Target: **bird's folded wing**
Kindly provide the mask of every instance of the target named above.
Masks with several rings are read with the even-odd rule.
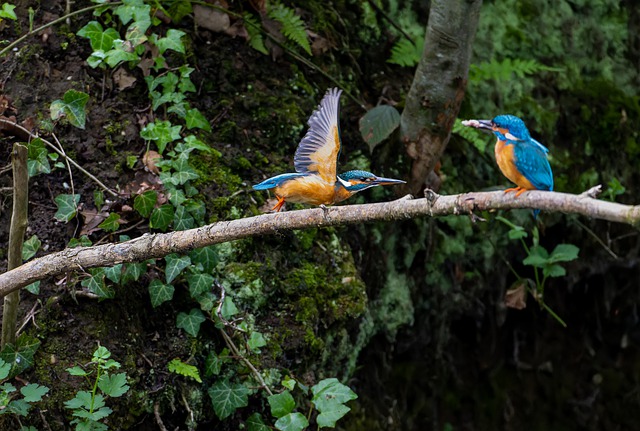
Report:
[[[541,190],[553,190],[553,175],[548,161],[545,152],[541,150],[538,146],[532,143],[521,143],[514,148],[515,164],[517,168],[527,180],[529,180],[536,189]]]
[[[341,146],[339,128],[339,101],[342,90],[334,88],[327,91],[318,108],[311,116],[308,122],[309,129],[296,150],[294,161],[296,171],[302,173],[316,174],[329,184],[335,184],[337,177],[337,161]]]

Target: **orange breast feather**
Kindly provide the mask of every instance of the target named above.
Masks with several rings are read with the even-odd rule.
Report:
[[[528,179],[525,178],[517,169],[514,158],[514,145],[506,145],[505,141],[497,140],[495,147],[495,155],[497,163],[501,171],[507,178],[518,186],[530,190],[535,190],[535,188]]]
[[[300,177],[284,183],[275,189],[275,196],[282,197],[287,201],[297,203],[304,203],[316,205],[325,204],[332,204],[336,202],[336,197],[335,186],[326,182],[321,177],[313,175]]]

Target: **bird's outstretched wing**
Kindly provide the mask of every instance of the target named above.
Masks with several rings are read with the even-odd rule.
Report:
[[[553,175],[545,151],[541,149],[542,145],[533,143],[520,141],[514,148],[514,152],[515,164],[517,168],[527,180],[529,180],[534,187],[539,190],[553,190]]]
[[[329,184],[334,184],[337,179],[337,161],[340,151],[341,145],[339,127],[339,101],[342,91],[337,88],[328,89],[317,110],[313,112],[308,122],[310,128],[299,144],[294,157],[294,164],[297,172],[318,175]]]

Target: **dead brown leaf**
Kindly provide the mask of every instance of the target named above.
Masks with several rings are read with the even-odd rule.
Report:
[[[151,172],[157,175],[159,174],[159,170],[155,163],[156,160],[162,160],[162,156],[157,152],[153,150],[148,150],[143,156],[143,163],[146,168]]]
[[[84,223],[80,233],[80,235],[89,235],[97,231],[102,230],[97,226],[101,223],[108,217],[109,213],[108,211],[98,211],[94,209],[83,209],[80,213],[84,219]]]
[[[128,88],[132,87],[136,81],[135,77],[127,72],[122,66],[114,72],[113,77],[113,82],[117,85],[119,90],[121,91]]]
[[[505,297],[505,304],[507,307],[516,309],[520,310],[526,308],[526,300],[527,290],[526,288],[527,280],[519,280],[511,286],[511,288],[506,292]]]

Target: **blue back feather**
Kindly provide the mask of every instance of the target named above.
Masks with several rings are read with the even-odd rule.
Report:
[[[289,180],[299,177],[308,175],[304,173],[285,173],[268,179],[260,183],[253,186],[253,189],[258,190],[265,190],[269,189],[274,188]]]

